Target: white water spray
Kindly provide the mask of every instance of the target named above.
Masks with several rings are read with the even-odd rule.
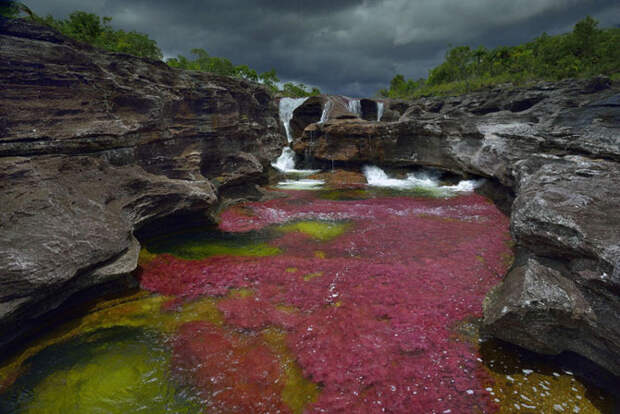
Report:
[[[284,126],[288,143],[290,144],[293,138],[290,128],[290,122],[293,116],[294,110],[304,103],[308,98],[281,98],[279,105],[279,114]],[[320,170],[299,170],[295,169],[295,154],[288,144],[283,149],[281,154],[275,162],[271,164],[274,168],[286,173],[301,175],[309,175],[317,172]]]
[[[402,190],[419,188],[422,189],[435,190],[446,193],[471,192],[481,184],[481,180],[461,180],[457,185],[442,186],[437,176],[431,173],[422,171],[423,172],[411,173],[404,179],[390,178],[383,170],[375,166],[364,166],[363,171],[369,186],[388,188],[402,189]]]
[[[361,101],[358,99],[350,99],[347,104],[348,111],[358,116],[359,117],[361,117],[362,112],[361,111]]]
[[[329,113],[333,105],[332,101],[331,100],[327,100],[327,101],[324,105],[320,120],[319,120],[318,124],[322,124],[326,122],[328,119]]]
[[[295,110],[309,98],[305,97],[303,98],[281,98],[279,104],[279,114],[280,118],[283,123],[286,133],[287,140],[290,144],[292,141],[292,135],[290,129],[290,122],[293,116]]]
[[[384,102],[377,102],[377,121],[381,121],[381,119],[383,115],[384,109]]]
[[[278,188],[293,190],[315,190],[320,189],[325,182],[323,180],[305,179],[300,179],[298,180],[286,180],[279,183],[277,185]]]

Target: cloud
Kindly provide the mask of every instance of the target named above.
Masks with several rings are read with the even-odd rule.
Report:
[[[360,96],[373,95],[379,89],[386,86],[396,73],[415,78],[426,76],[428,70],[440,62],[449,45],[488,46],[511,45],[530,40],[544,31],[552,34],[570,30],[574,23],[588,14],[600,20],[603,27],[620,24],[620,7],[615,0],[317,0],[185,0],[106,0],[85,3],[81,0],[50,0],[32,0],[26,2],[35,12],[63,17],[73,10],[83,10],[112,17],[115,27],[143,32],[157,41],[166,56],[188,55],[190,49],[197,47],[207,50],[211,55],[227,57],[235,64],[247,64],[261,72],[275,68],[282,80],[295,80],[318,86],[325,92]]]

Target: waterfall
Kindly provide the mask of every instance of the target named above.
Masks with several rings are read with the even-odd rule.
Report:
[[[358,116],[359,117],[361,117],[362,113],[361,108],[361,101],[358,99],[350,99],[347,104],[348,111]]]
[[[381,121],[381,119],[383,115],[384,109],[384,102],[377,102],[377,121]]]
[[[308,98],[304,97],[305,98],[281,98],[279,104],[279,114],[280,118],[283,123],[286,133],[287,140],[290,144],[292,141],[292,135],[290,129],[290,122],[293,116],[294,110],[304,103]]]
[[[321,117],[318,123],[321,124],[325,123],[328,119],[329,113],[333,105],[332,101],[328,99],[324,106],[322,112]]]
[[[374,166],[364,166],[363,171],[369,186],[400,189],[404,190],[411,189],[420,189],[436,191],[444,194],[463,192],[471,192],[481,184],[481,180],[461,180],[457,185],[441,185],[438,175],[431,172],[425,171],[409,173],[405,179],[390,178],[381,168]]]
[[[293,116],[294,111],[309,98],[305,97],[303,98],[281,98],[279,105],[279,115],[284,126],[288,143],[290,144],[293,138],[290,128],[290,122]],[[281,154],[275,162],[270,165],[284,173],[293,173],[301,175],[308,175],[318,172],[318,170],[299,170],[295,169],[295,154],[288,144],[282,150]]]

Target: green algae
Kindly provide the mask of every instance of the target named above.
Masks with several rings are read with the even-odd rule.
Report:
[[[313,239],[319,241],[328,241],[339,236],[349,229],[352,225],[351,223],[339,222],[333,222],[314,220],[306,220],[304,221],[298,221],[285,224],[276,227],[277,230],[285,233],[294,232],[300,232],[309,236]]]
[[[309,281],[315,278],[323,276],[324,273],[319,271],[320,272],[315,272],[304,275],[303,279],[305,280],[303,281]]]
[[[74,338],[68,342],[48,347],[28,360],[29,372],[20,377],[0,400],[0,412],[15,412],[27,414],[78,413],[122,413],[137,412],[160,413],[172,412],[179,413],[197,413],[202,411],[197,400],[190,392],[177,386],[171,379],[168,371],[169,353],[158,336],[151,331],[126,327],[101,330]]]
[[[297,363],[293,355],[286,345],[286,334],[281,330],[274,328],[267,328],[262,333],[263,338],[280,360],[280,365],[282,369],[284,382],[284,388],[281,396],[282,400],[291,410],[295,414],[301,414],[307,405],[317,400],[320,390],[319,386],[304,377],[301,367]]]
[[[67,342],[80,335],[90,334],[103,329],[118,328],[147,328],[165,334],[174,333],[181,324],[197,320],[205,320],[218,325],[223,325],[223,316],[217,308],[217,300],[212,298],[205,298],[190,302],[180,304],[173,309],[166,310],[165,305],[170,302],[170,298],[141,292],[128,297],[101,302],[92,308],[89,313],[73,321],[66,323],[28,346],[24,351],[14,356],[0,366],[0,393],[17,379],[19,375],[27,372],[27,360],[49,347]]]
[[[271,239],[271,235],[266,232],[231,233],[212,231],[191,231],[173,235],[164,239],[149,240],[145,244],[145,248],[149,254],[144,253],[145,258],[150,258],[150,254],[158,254],[167,253],[188,260],[198,260],[213,256],[225,255],[232,256],[243,256],[260,257],[280,254],[280,249],[266,243]]]

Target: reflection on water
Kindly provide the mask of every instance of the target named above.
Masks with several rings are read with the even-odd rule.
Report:
[[[345,190],[327,189],[309,192],[289,191],[289,197],[231,207],[221,214],[220,230],[199,229],[148,241],[140,256],[142,292],[130,297],[101,302],[80,318],[64,324],[0,366],[0,413],[142,412],[155,413],[329,412],[460,413],[538,413],[542,412],[613,413],[613,399],[570,372],[494,341],[478,342],[477,333],[463,334],[479,319],[484,295],[498,281],[510,260],[508,221],[485,198],[470,194],[445,198],[420,198],[410,190],[352,188]]]

